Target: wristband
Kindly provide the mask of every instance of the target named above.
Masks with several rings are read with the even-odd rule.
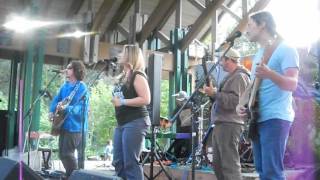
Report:
[[[121,106],[126,105],[126,103],[125,99],[120,99],[120,104]]]

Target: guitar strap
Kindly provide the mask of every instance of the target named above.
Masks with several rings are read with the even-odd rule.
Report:
[[[278,46],[282,40],[282,38],[278,36],[275,40],[273,44],[268,48],[266,48],[263,54],[263,55],[262,59],[263,58],[261,62],[261,64],[265,64],[267,65],[269,60],[271,57],[273,53]],[[250,107],[250,102],[254,103],[256,102],[255,97],[257,97],[259,93],[258,89],[255,94],[250,95],[249,104]],[[252,83],[254,84],[257,83],[257,86],[253,87],[253,89],[258,88],[259,88],[261,81],[261,80],[257,82]],[[258,80],[255,77],[254,81]]]
[[[281,37],[277,37],[274,43],[268,48],[266,48],[264,53],[262,63],[266,64],[266,66],[268,62],[273,53],[278,46],[282,40],[282,38]]]
[[[73,99],[73,98],[78,90],[80,86],[80,82],[77,82],[76,86],[74,88],[70,94],[68,94],[70,95],[66,97],[63,101],[67,101],[67,104],[65,105],[69,105]]]

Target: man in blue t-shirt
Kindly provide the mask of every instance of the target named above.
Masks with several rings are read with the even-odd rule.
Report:
[[[257,128],[258,132],[257,137],[252,139],[254,155],[254,161],[256,170],[259,174],[261,180],[272,179],[285,180],[283,159],[286,147],[286,143],[291,125],[294,119],[293,100],[292,93],[297,87],[299,67],[299,59],[297,51],[281,40],[276,31],[276,26],[272,15],[268,12],[262,11],[251,15],[248,22],[247,31],[248,40],[258,43],[261,47],[254,57],[252,71],[251,79],[258,78],[262,79],[258,92],[258,102],[259,116]],[[246,116],[246,109],[243,105],[238,105],[237,110],[238,114],[242,116]],[[271,54],[269,59],[266,57],[268,53]]]
[[[88,114],[88,98],[87,87],[83,81],[85,74],[85,67],[81,61],[72,61],[67,67],[65,71],[67,81],[62,85],[58,93],[54,98],[50,106],[50,114],[51,118],[54,114],[62,114],[64,118],[64,122],[59,129],[59,157],[66,171],[66,176],[69,177],[73,170],[84,167],[84,153],[83,155],[85,144],[85,133],[87,130],[88,124],[87,120]],[[78,153],[78,159],[75,158],[75,149]],[[84,128],[84,131],[81,130]],[[81,133],[84,132],[84,135]],[[84,137],[83,139],[82,134]]]

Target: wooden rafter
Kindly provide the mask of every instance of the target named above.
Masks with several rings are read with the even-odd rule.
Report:
[[[158,30],[156,35],[164,44],[169,45],[170,44],[170,40],[169,37],[166,36],[163,32],[159,31]]]
[[[200,40],[201,42],[205,40],[204,39],[211,33],[211,27],[209,27],[205,32],[205,34],[204,32],[202,36],[201,34]],[[219,23],[222,18],[226,13],[225,11],[221,11],[218,16],[218,21]],[[236,0],[232,0],[226,5],[224,6],[229,7],[230,7],[234,4]]]
[[[205,6],[200,2],[196,0],[188,0],[189,2],[199,10],[202,11],[205,9]]]
[[[123,0],[123,2],[121,4],[119,8],[112,19],[112,20],[109,25],[105,28],[105,32],[103,33],[109,32],[107,31],[111,31],[117,28],[119,22],[120,23],[126,15],[132,5],[133,5],[134,1],[135,0]]]
[[[158,24],[160,25],[156,26],[157,31],[158,30],[161,30],[165,25],[172,14],[175,10],[176,8],[176,1],[175,4],[170,7],[160,23]]]
[[[246,16],[242,19],[238,25],[232,32],[232,33],[229,34],[231,35],[235,33],[233,32],[239,31],[244,32],[248,21],[248,15],[252,13],[263,9],[269,4],[270,0],[261,0],[257,2],[256,3],[249,11]]]
[[[119,23],[117,25],[117,29],[124,37],[128,38],[129,36],[129,30],[124,27]]]
[[[241,17],[240,17],[235,13],[228,7],[224,5],[222,5],[221,8],[228,13],[235,19],[238,21],[242,20],[241,19]]]
[[[206,8],[201,14],[192,26],[191,29],[186,35],[180,42],[180,48],[182,51],[183,52],[196,37],[198,34],[202,29],[209,21],[211,18],[213,13],[221,6],[224,1],[225,0],[219,0],[211,2],[210,2]]]
[[[113,5],[115,1],[113,0],[104,0],[98,11],[95,16],[93,21],[91,31],[95,32],[99,31],[100,28],[104,19],[105,17],[106,19],[106,14],[109,12]],[[112,17],[107,17],[110,18],[114,18]]]
[[[170,16],[168,11],[170,11],[171,7],[172,6],[176,7],[175,6],[176,1],[174,0],[168,0],[164,1],[160,1],[157,6],[151,14],[147,21],[142,28],[141,32],[137,35],[137,41],[141,44],[145,41],[150,34],[156,29],[158,25],[163,23],[165,18],[168,16]]]
[[[82,6],[85,0],[73,0],[69,9],[67,12],[66,18],[70,18],[77,14],[78,14],[78,13]]]

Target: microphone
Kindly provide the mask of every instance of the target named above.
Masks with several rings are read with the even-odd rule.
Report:
[[[232,42],[237,38],[241,36],[243,34],[239,31],[236,31],[231,37],[227,38],[225,42]]]
[[[219,47],[216,51],[216,52],[220,52],[221,50],[225,49],[225,46],[229,44],[234,42],[234,40],[242,35],[243,34],[239,31],[236,31],[233,35],[226,39]]]
[[[51,69],[49,71],[57,73],[64,73],[65,71],[65,70]]]
[[[113,58],[105,59],[102,61],[107,61],[115,63],[117,63],[118,59],[117,57],[111,57]]]

